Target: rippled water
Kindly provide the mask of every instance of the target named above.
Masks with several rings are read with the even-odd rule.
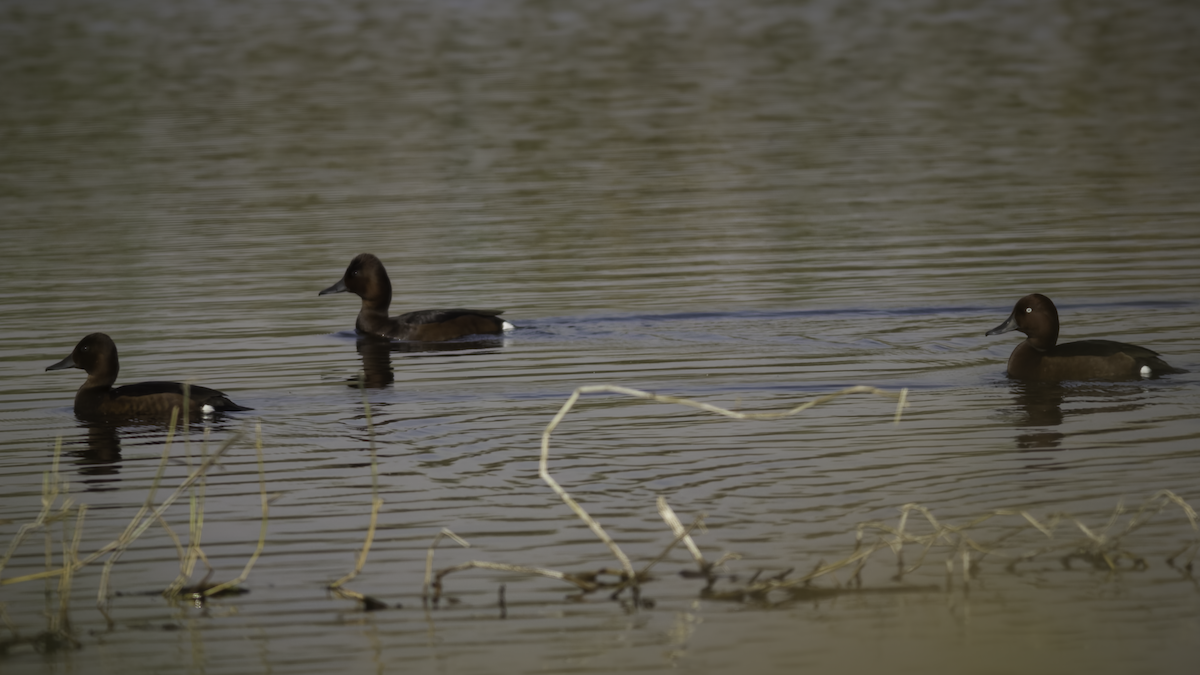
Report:
[[[72,500],[89,505],[80,551],[91,552],[120,535],[151,489],[167,431],[152,425],[89,429],[70,408],[82,372],[43,372],[88,332],[107,331],[120,347],[122,383],[171,378],[219,388],[254,411],[192,428],[190,456],[244,432],[206,484],[203,547],[220,580],[236,576],[253,551],[261,519],[253,424],[261,421],[270,520],[266,546],[240,595],[195,608],[155,596],[179,570],[174,543],[152,527],[113,568],[112,628],[93,607],[101,568],[91,564],[74,580],[70,618],[82,650],[41,654],[12,635],[36,636],[53,610],[41,580],[0,587],[2,672],[506,672],[719,671],[1190,672],[1200,614],[1200,585],[1165,561],[1197,536],[1180,507],[1170,506],[1121,543],[1149,567],[1109,573],[1052,550],[1007,572],[1010,558],[1083,536],[1064,520],[1051,541],[1006,514],[971,528],[972,539],[996,547],[965,584],[953,536],[899,583],[890,551],[874,554],[855,593],[734,602],[704,597],[682,549],[660,563],[640,609],[595,594],[577,603],[560,581],[472,570],[446,577],[447,602],[422,610],[425,549],[442,527],[471,541],[469,551],[443,541],[434,566],[481,560],[584,572],[617,563],[536,474],[541,432],[575,386],[614,383],[743,410],[779,410],[856,383],[910,392],[903,422],[893,426],[894,399],[858,395],[786,419],[751,423],[610,395],[586,396],[553,435],[551,470],[641,567],[672,540],[653,503],[664,495],[686,523],[707,514],[696,540],[710,561],[736,551],[720,590],[795,568],[792,577],[851,554],[858,522],[897,522],[903,504],[919,503],[953,526],[1000,509],[1024,509],[1040,520],[1065,512],[1100,533],[1119,503],[1133,510],[1163,488],[1200,507],[1200,276],[1199,11],[1192,3],[778,2],[309,2],[8,3],[0,11],[0,257],[0,544],[37,515],[57,436]],[[1142,382],[1029,387],[1003,375],[1015,334],[984,337],[1027,292],[1043,292],[1059,304],[1064,340],[1101,336],[1146,345],[1191,373]],[[518,329],[504,337],[428,351],[375,350],[354,340],[355,297],[318,296],[362,250],[381,257],[397,290],[393,312],[440,306],[502,307]],[[350,587],[401,607],[367,614],[324,588],[352,569],[370,517],[373,481],[383,502],[370,558]],[[45,569],[42,535],[17,548],[3,579]],[[188,474],[183,442],[176,442],[159,498]],[[166,513],[177,533],[187,530],[187,500]],[[848,569],[813,582],[822,589],[850,582]]]

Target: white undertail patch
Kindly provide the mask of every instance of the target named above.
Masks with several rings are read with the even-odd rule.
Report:
[[[215,408],[209,404],[205,404],[201,409],[202,414],[211,414],[215,412]]]
[[[506,321],[502,321],[502,331],[506,332],[511,331],[515,329],[514,325]]]
[[[1143,365],[1140,370],[1140,375],[1144,378],[1148,378],[1152,375],[1152,371],[1150,367],[1146,365]]]

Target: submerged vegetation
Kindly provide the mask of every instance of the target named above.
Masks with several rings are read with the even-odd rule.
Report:
[[[897,398],[894,423],[898,425],[907,402],[907,390],[896,393],[865,386],[850,387],[779,412],[744,413],[688,399],[655,394],[622,386],[599,385],[576,388],[543,432],[539,475],[593,532],[619,562],[620,569],[606,568],[574,574],[542,568],[472,560],[432,573],[433,550],[443,535],[439,534],[428,551],[424,600],[436,604],[443,592],[443,578],[450,574],[470,569],[486,569],[551,577],[575,586],[580,596],[600,590],[610,591],[613,600],[629,589],[637,602],[641,585],[651,579],[650,570],[682,542],[695,560],[697,569],[680,572],[684,577],[704,580],[703,597],[732,600],[765,600],[773,591],[783,591],[794,599],[863,591],[862,570],[875,553],[887,549],[895,555],[896,571],[892,579],[898,583],[922,565],[932,550],[943,552],[948,582],[958,563],[964,584],[980,572],[980,563],[988,556],[1008,559],[1007,570],[1016,571],[1018,565],[1057,551],[1064,566],[1076,559],[1085,560],[1100,570],[1119,571],[1122,560],[1130,561],[1130,569],[1145,569],[1146,561],[1125,548],[1124,539],[1171,505],[1178,506],[1187,518],[1194,535],[1167,562],[1190,573],[1200,542],[1196,511],[1170,490],[1161,490],[1137,508],[1121,528],[1119,518],[1130,512],[1119,503],[1104,528],[1094,531],[1077,518],[1060,512],[1039,520],[1027,511],[999,509],[958,526],[940,520],[927,508],[918,504],[905,504],[895,525],[877,521],[860,523],[855,530],[855,548],[843,558],[829,563],[822,562],[807,573],[793,577],[792,568],[768,577],[759,572],[743,583],[736,576],[718,574],[726,561],[742,557],[728,552],[714,562],[707,561],[690,534],[704,525],[702,513],[686,528],[661,494],[657,499],[657,511],[674,536],[661,553],[637,571],[622,549],[549,473],[550,436],[584,393],[614,393],[650,401],[681,405],[737,419],[768,420],[791,416],[849,394],[867,394]],[[972,530],[997,517],[1015,517],[1018,522],[997,538],[983,541],[972,536]],[[1004,547],[1019,534],[1035,530],[1049,541],[1038,548],[1015,553]],[[924,517],[930,531],[918,533],[909,521],[913,513]],[[915,562],[905,565],[904,547],[921,549]],[[1074,525],[1082,535],[1074,537],[1057,532],[1061,524]],[[895,586],[869,591],[928,590],[929,586]],[[840,582],[835,573],[849,567],[848,583]],[[816,587],[813,581],[827,576],[831,585]],[[716,583],[724,579],[727,587],[717,588]]]
[[[1160,490],[1133,509],[1119,503],[1106,522],[1096,527],[1064,512],[1037,517],[1025,510],[997,509],[958,525],[942,520],[921,504],[903,504],[896,522],[870,521],[855,526],[853,548],[834,562],[821,561],[806,573],[794,574],[794,568],[771,574],[759,571],[745,579],[724,570],[739,554],[729,552],[710,562],[692,537],[704,527],[705,514],[698,514],[686,525],[661,494],[654,505],[671,534],[658,555],[636,566],[614,538],[552,477],[549,466],[551,436],[585,394],[617,394],[653,402],[686,406],[708,413],[744,420],[772,420],[794,415],[847,395],[864,394],[897,399],[894,421],[897,425],[907,404],[907,390],[892,392],[864,386],[849,387],[778,412],[739,412],[684,398],[665,396],[620,386],[602,385],[576,388],[542,433],[539,476],[610,552],[617,564],[574,572],[472,559],[434,571],[435,549],[444,538],[469,548],[469,543],[443,527],[427,550],[421,599],[425,609],[435,608],[445,599],[448,576],[473,569],[547,577],[573,586],[576,600],[599,591],[634,608],[654,605],[641,591],[653,580],[650,572],[681,544],[689,551],[696,568],[679,572],[680,577],[701,581],[701,598],[770,604],[855,593],[939,590],[939,585],[907,585],[906,578],[934,556],[944,564],[947,590],[959,579],[964,587],[980,574],[985,559],[998,558],[1012,574],[1034,561],[1056,556],[1064,568],[1081,561],[1090,568],[1112,573],[1145,569],[1150,564],[1130,547],[1127,539],[1168,508],[1177,507],[1187,519],[1192,533],[1166,561],[1189,578],[1200,544],[1196,510],[1170,490]],[[145,500],[119,537],[85,556],[79,550],[88,507],[71,499],[67,483],[59,472],[61,438],[56,444],[51,466],[44,476],[40,513],[17,530],[0,561],[0,587],[38,580],[58,580],[51,594],[58,606],[47,613],[48,627],[32,637],[23,636],[9,619],[0,601],[0,620],[10,635],[0,641],[0,656],[19,644],[44,652],[78,648],[79,642],[69,622],[69,598],[76,573],[105,557],[97,592],[97,607],[112,629],[110,574],[123,553],[151,526],[160,524],[174,543],[180,563],[179,575],[161,594],[171,600],[187,599],[199,606],[213,596],[248,592],[243,586],[265,546],[269,517],[261,428],[258,424],[255,443],[262,514],[257,546],[239,575],[225,582],[211,583],[214,571],[201,546],[207,476],[225,453],[245,436],[238,431],[210,453],[206,439],[197,458],[192,457],[190,441],[185,444],[186,477],[161,501],[155,501],[174,444],[177,410],[169,424],[161,460]],[[365,568],[384,501],[379,495],[374,426],[364,387],[363,403],[370,441],[372,484],[368,526],[352,570],[326,587],[335,597],[351,600],[367,611],[388,608],[383,601],[345,586]],[[5,579],[3,572],[16,550],[39,531],[44,535],[45,570]],[[868,585],[863,578],[864,567],[883,550],[894,555],[893,585]],[[169,507],[187,494],[190,505],[186,545],[164,517]],[[201,582],[191,582],[198,561],[208,569]],[[498,590],[501,616],[507,615],[504,585]],[[1031,544],[1024,534],[1032,534],[1037,541]]]

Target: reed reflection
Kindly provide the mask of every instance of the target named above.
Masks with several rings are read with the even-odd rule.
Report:
[[[372,389],[386,388],[394,382],[395,376],[391,361],[391,354],[397,353],[452,352],[490,353],[505,342],[501,339],[487,339],[443,342],[429,342],[397,341],[369,335],[359,335],[356,340],[356,349],[362,360],[363,367],[361,376],[347,381],[347,386],[354,388],[362,386]]]

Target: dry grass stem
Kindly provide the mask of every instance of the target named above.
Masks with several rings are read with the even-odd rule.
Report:
[[[1144,502],[1116,534],[1108,534],[1128,511],[1119,503],[1103,529],[1097,531],[1076,518],[1065,514],[1053,514],[1040,521],[1025,510],[998,510],[977,517],[962,525],[953,525],[937,519],[929,509],[918,504],[905,504],[895,525],[877,521],[861,523],[856,527],[856,549],[845,558],[831,563],[819,562],[809,573],[790,579],[787,572],[766,579],[757,575],[740,587],[718,593],[707,593],[708,597],[737,600],[752,598],[762,599],[773,590],[786,590],[796,598],[821,597],[847,591],[862,592],[860,573],[870,557],[879,550],[890,549],[896,556],[899,569],[893,580],[899,581],[920,567],[931,549],[939,545],[949,549],[945,563],[947,574],[953,574],[956,563],[960,569],[964,585],[978,570],[979,563],[988,555],[1004,556],[1000,546],[1017,534],[1033,530],[1055,543],[1030,552],[1010,557],[1007,567],[1011,572],[1020,563],[1052,551],[1064,552],[1061,561],[1068,569],[1072,560],[1084,560],[1095,568],[1116,572],[1122,560],[1130,561],[1134,570],[1146,568],[1148,562],[1123,547],[1122,538],[1145,526],[1152,517],[1171,505],[1179,506],[1196,532],[1195,510],[1171,491],[1163,489]],[[1022,523],[988,542],[978,541],[967,535],[974,527],[1000,516],[1018,516]],[[920,545],[921,553],[917,561],[906,566],[902,557],[905,545]],[[853,588],[843,588],[834,573],[852,565]],[[911,514],[920,514],[932,529],[924,534],[912,531]],[[1061,523],[1069,523],[1084,536],[1071,538],[1055,536]],[[833,580],[834,588],[809,586],[813,580],[827,576]],[[1168,560],[1189,551],[1194,556],[1200,540],[1195,539]],[[889,589],[869,589],[873,592],[921,590],[926,587],[899,586]],[[863,542],[868,530],[881,533],[871,545]],[[1190,571],[1190,557],[1185,564]]]
[[[191,488],[189,500],[189,526],[188,530],[189,542],[185,553],[180,560],[180,572],[175,579],[162,593],[164,597],[172,598],[177,597],[191,579],[197,561],[203,559],[208,571],[206,578],[214,572],[200,546],[203,527],[206,482],[203,477]],[[179,541],[161,515],[158,521],[168,530],[178,549]]]
[[[383,503],[382,498],[375,498],[372,503],[372,509],[366,537],[363,546],[356,556],[356,563],[354,568],[351,572],[340,579],[328,585],[328,589],[334,591],[338,591],[340,587],[357,576],[361,571],[364,566],[372,544],[377,523],[378,513]]]
[[[59,469],[62,446],[62,437],[57,437],[50,470],[43,474],[43,486],[41,499],[42,507],[33,521],[20,527],[0,561],[0,573],[1,575],[11,557],[28,536],[40,528],[45,528],[48,534],[50,525],[69,517],[73,501],[69,498],[65,498],[59,503],[59,496],[68,493],[68,486],[59,473]],[[45,572],[35,576],[25,576],[8,579],[0,579],[0,586],[45,577]]]
[[[377,525],[378,515],[384,501],[378,494],[378,479],[377,456],[373,419],[363,376],[360,372],[359,387],[362,394],[365,417],[368,429],[371,464],[372,488],[372,510],[363,546],[357,555],[354,569],[342,578],[328,585],[327,589],[340,597],[361,602],[367,610],[381,609],[387,606],[369,596],[344,588],[344,584],[355,578],[363,568],[372,545]]]
[[[103,568],[97,596],[97,603],[101,608],[101,612],[108,616],[104,609],[109,597],[108,584],[112,569],[123,550],[120,546],[121,541],[131,541],[135,537],[134,533],[153,503],[170,458],[174,435],[178,418],[179,408],[174,408],[172,412],[162,455],[160,462],[146,498],[138,512],[133,517],[120,537],[106,547],[115,552],[106,562]],[[154,520],[158,522],[165,522],[160,513]],[[178,539],[174,537],[178,546]]]
[[[216,451],[206,457],[149,516],[143,517],[151,504],[170,452],[170,436],[158,472],[152,485],[151,493],[146,503],[130,523],[123,534],[116,540],[103,547],[82,561],[80,565],[85,565],[107,553],[112,553],[105,565],[98,594],[98,604],[102,613],[109,597],[108,582],[112,567],[123,552],[152,524],[160,521],[162,515],[176,500],[205,475],[210,468],[241,438],[243,432],[237,432],[223,443]]]
[[[210,597],[237,586],[246,580],[265,547],[265,540],[268,529],[270,500],[265,489],[265,472],[261,428],[261,421],[256,423],[256,451],[259,476],[262,517],[258,542],[255,550],[239,576],[231,580],[204,590],[202,594],[206,597]]]
[[[80,558],[78,552],[87,510],[84,504],[75,510],[76,515],[73,532],[66,521],[71,505],[67,499],[58,513],[51,513],[59,495],[66,492],[66,486],[58,474],[59,458],[61,454],[61,438],[57,442],[52,468],[43,481],[43,508],[31,526],[23,528],[14,539],[3,562],[7,563],[13,551],[34,527],[45,527],[58,520],[63,520],[61,566],[54,569],[52,558],[52,540],[47,539],[47,571],[1,581],[0,584],[18,583],[42,578],[48,580],[57,577],[60,605],[58,613],[51,616],[51,633],[58,635],[69,645],[74,641],[65,631],[71,586],[75,572],[105,555],[111,553],[101,575],[98,603],[101,612],[111,621],[104,608],[108,596],[108,583],[113,565],[127,547],[153,523],[163,521],[163,513],[185,491],[199,480],[225,451],[235,443],[239,435],[233,437],[189,475],[177,489],[151,514],[147,516],[168,460],[178,414],[177,408],[171,418],[164,453],[146,501],[118,539],[102,547],[85,558]]]
[[[865,530],[874,530],[884,533],[879,545],[861,551],[869,554],[886,545],[896,553],[899,566],[898,579],[920,567],[929,551],[936,545],[943,544],[952,548],[946,562],[948,572],[953,570],[955,561],[960,564],[964,582],[986,556],[993,555],[1009,559],[1008,570],[1014,571],[1017,565],[1053,551],[1065,552],[1061,560],[1066,566],[1073,560],[1083,560],[1098,568],[1116,571],[1121,560],[1131,560],[1134,570],[1147,566],[1145,559],[1123,548],[1123,539],[1146,525],[1155,516],[1171,505],[1179,506],[1196,531],[1195,511],[1170,490],[1162,490],[1145,501],[1118,532],[1112,533],[1128,510],[1119,502],[1101,530],[1095,530],[1074,516],[1057,513],[1040,520],[1025,510],[1000,509],[977,517],[963,525],[952,525],[938,521],[926,507],[915,504],[901,506],[901,517],[895,527],[879,522],[860,523],[857,529],[860,543]],[[990,541],[982,542],[968,535],[971,530],[985,521],[1002,516],[1017,516],[1023,522]],[[1005,555],[1001,547],[1015,536],[1032,528],[1053,543],[1019,555]],[[916,534],[906,529],[909,515],[915,512],[922,514],[932,528],[930,533]],[[905,567],[901,550],[907,543],[922,546],[921,554],[915,563]],[[1057,529],[1061,523],[1070,523],[1083,537],[1057,536]],[[1194,551],[1197,541],[1193,541],[1179,552]],[[972,557],[973,552],[980,554],[977,559]]]

